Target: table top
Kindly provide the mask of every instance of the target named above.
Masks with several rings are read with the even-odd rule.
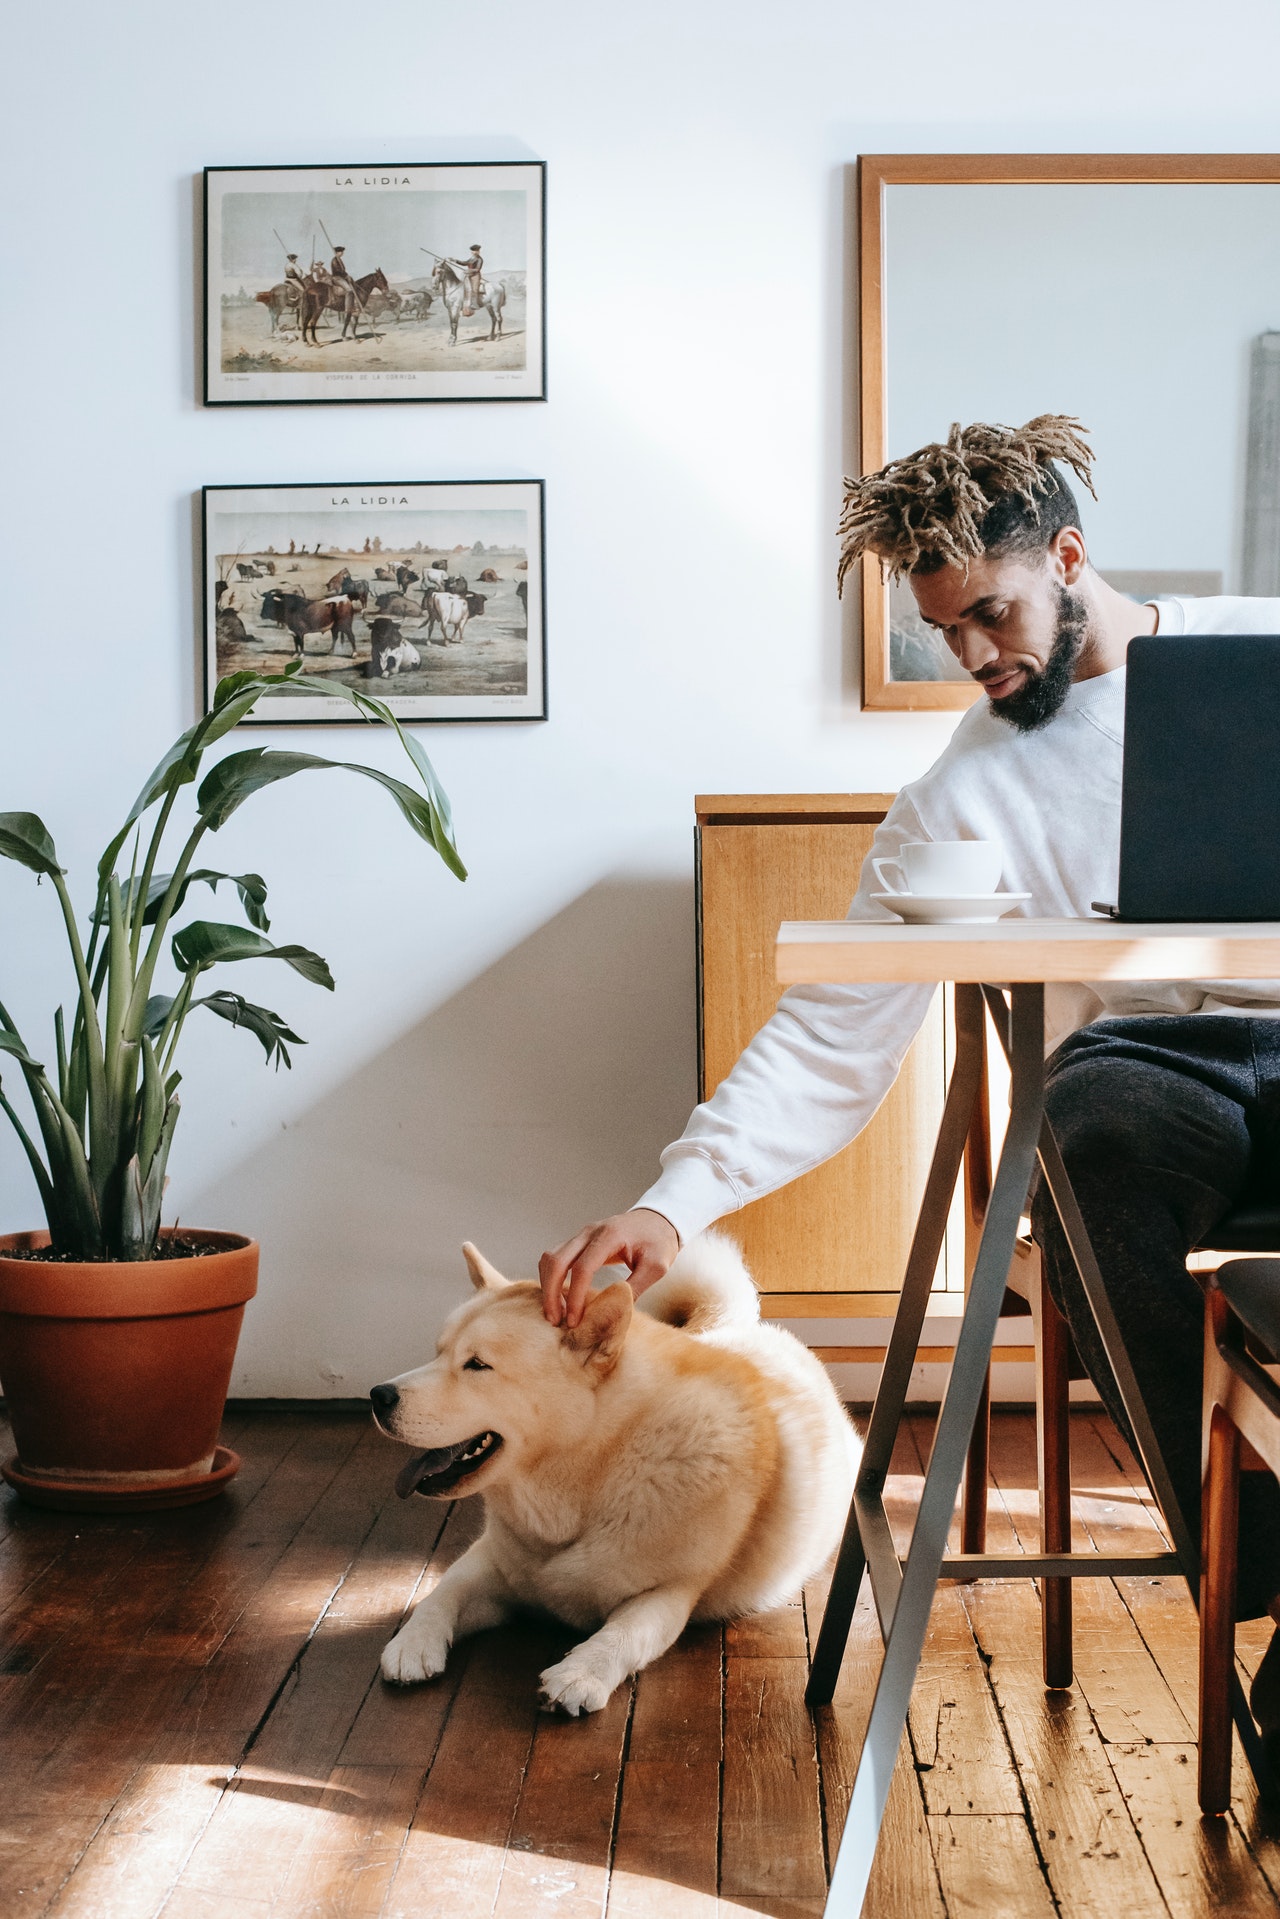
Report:
[[[783,922],[776,944],[776,976],[783,984],[884,982],[1064,982],[1118,980],[1280,979],[1280,923],[1132,923],[1100,919],[1042,920],[1011,918],[986,924],[909,926],[898,921]]]

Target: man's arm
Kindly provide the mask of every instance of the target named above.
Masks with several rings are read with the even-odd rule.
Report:
[[[593,1222],[540,1262],[544,1311],[552,1323],[576,1324],[594,1276],[605,1264],[627,1265],[637,1294],[662,1277],[680,1248],[718,1219],[793,1180],[842,1150],[869,1122],[889,1090],[935,993],[930,985],[875,984],[854,986],[808,986],[789,989],[710,1100],[696,1108],[682,1136],[662,1154],[662,1174],[630,1211]],[[896,856],[904,842],[928,838],[908,797],[903,794],[877,832],[871,853],[881,860]],[[879,886],[868,856],[848,917],[883,921],[892,917],[868,897]]]

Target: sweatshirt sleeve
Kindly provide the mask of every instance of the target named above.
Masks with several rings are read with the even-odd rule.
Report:
[[[868,1124],[891,1087],[936,990],[933,985],[877,983],[846,986],[804,986],[789,989],[711,1098],[695,1109],[682,1136],[662,1153],[660,1178],[634,1204],[665,1215],[685,1244],[721,1217],[786,1184],[839,1152]],[[870,859],[894,857],[905,842],[927,838],[907,793],[903,793],[878,829],[847,918],[886,921],[894,917],[868,897],[879,888]]]

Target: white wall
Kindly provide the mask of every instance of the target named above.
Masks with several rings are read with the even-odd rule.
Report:
[[[459,888],[357,782],[280,788],[235,818],[220,850],[268,875],[277,932],[325,951],[340,982],[333,999],[287,977],[261,988],[310,1037],[291,1076],[264,1074],[252,1042],[219,1026],[192,1037],[171,1203],[185,1221],[253,1230],[264,1245],[262,1293],[249,1318],[234,1390],[262,1394],[352,1394],[414,1354],[458,1288],[457,1243],[468,1234],[516,1271],[592,1212],[625,1204],[650,1178],[657,1149],[680,1125],[693,1089],[691,802],[695,790],[889,788],[923,769],[948,734],[948,716],[861,715],[832,590],[834,518],[850,402],[845,168],[860,150],[1275,148],[1278,23],[1271,1],[1084,0],[1070,12],[1021,0],[918,0],[912,8],[821,0],[654,0],[642,10],[546,0],[463,6],[226,0],[217,8],[78,1],[9,16],[4,124],[6,445],[0,806],[39,810],[80,882],[146,769],[194,712],[193,494],[202,482],[546,475],[552,720],[546,726],[433,728],[427,740],[452,795],[472,879]],[[202,165],[528,156],[549,161],[550,402],[546,405],[203,411],[196,402],[197,175]],[[67,990],[48,892],[12,867],[0,872],[0,989],[41,1046],[50,989]],[[33,1222],[36,1201],[14,1150],[0,1145],[0,1228]],[[391,763],[385,742],[343,734],[340,745]],[[658,584],[680,588],[685,611],[656,617]]]

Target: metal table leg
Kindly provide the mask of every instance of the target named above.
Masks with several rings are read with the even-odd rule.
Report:
[[[1198,1603],[1198,1548],[1178,1504],[1113,1314],[1069,1177],[1044,1110],[1043,986],[1018,983],[1006,1002],[996,989],[956,986],[957,1058],[846,1531],[818,1641],[807,1698],[812,1705],[830,1703],[863,1573],[868,1570],[886,1648],[826,1907],[830,1919],[856,1919],[862,1907],[939,1575],[1015,1577],[1123,1576],[1141,1566],[1149,1573],[1182,1573]],[[945,1554],[973,1424],[982,1396],[1018,1227],[1037,1158],[1136,1436],[1144,1470],[1164,1512],[1175,1552],[1119,1556],[1043,1551],[1038,1555]],[[894,1551],[881,1495],[906,1396],[983,1062],[982,1027],[984,999],[1012,1068],[1011,1112],[905,1566]],[[1264,1792],[1273,1783],[1238,1680],[1233,1685],[1233,1712],[1250,1765]]]
[[[980,1089],[985,1062],[982,991],[973,985],[955,987],[956,1054],[942,1120],[911,1247],[899,1303],[873,1407],[856,1486],[814,1654],[805,1700],[811,1705],[829,1704],[834,1692],[867,1559],[862,1535],[860,1506],[879,1503],[903,1413],[970,1120]],[[883,1631],[887,1634],[898,1565],[890,1545],[893,1566],[889,1581],[873,1579],[873,1586],[888,1587],[876,1593]]]
[[[969,1439],[982,1393],[1020,1220],[1035,1163],[1043,1113],[1043,986],[1025,983],[1011,989],[1012,1095],[1011,1113],[906,1562],[888,1626],[884,1657],[827,1902],[827,1914],[854,1919],[861,1911],[962,1476]],[[905,1384],[896,1377],[886,1400],[882,1429],[892,1414],[894,1431],[905,1400]],[[981,996],[974,988],[962,991],[966,1018],[981,1018]],[[931,1199],[935,1173],[941,1179],[950,1155],[943,1155],[941,1137],[926,1197]],[[873,1468],[887,1469],[884,1431],[879,1430]],[[917,1299],[907,1302],[905,1292],[900,1318],[914,1320]],[[875,1432],[884,1388],[882,1384],[871,1426]],[[852,1525],[858,1527],[861,1500],[855,1497]],[[957,988],[957,1022],[961,1017],[961,989]],[[960,1146],[971,1106],[964,1109]],[[951,1095],[943,1123],[953,1116]],[[918,1339],[922,1308],[911,1338]],[[961,1153],[955,1150],[952,1185]]]

